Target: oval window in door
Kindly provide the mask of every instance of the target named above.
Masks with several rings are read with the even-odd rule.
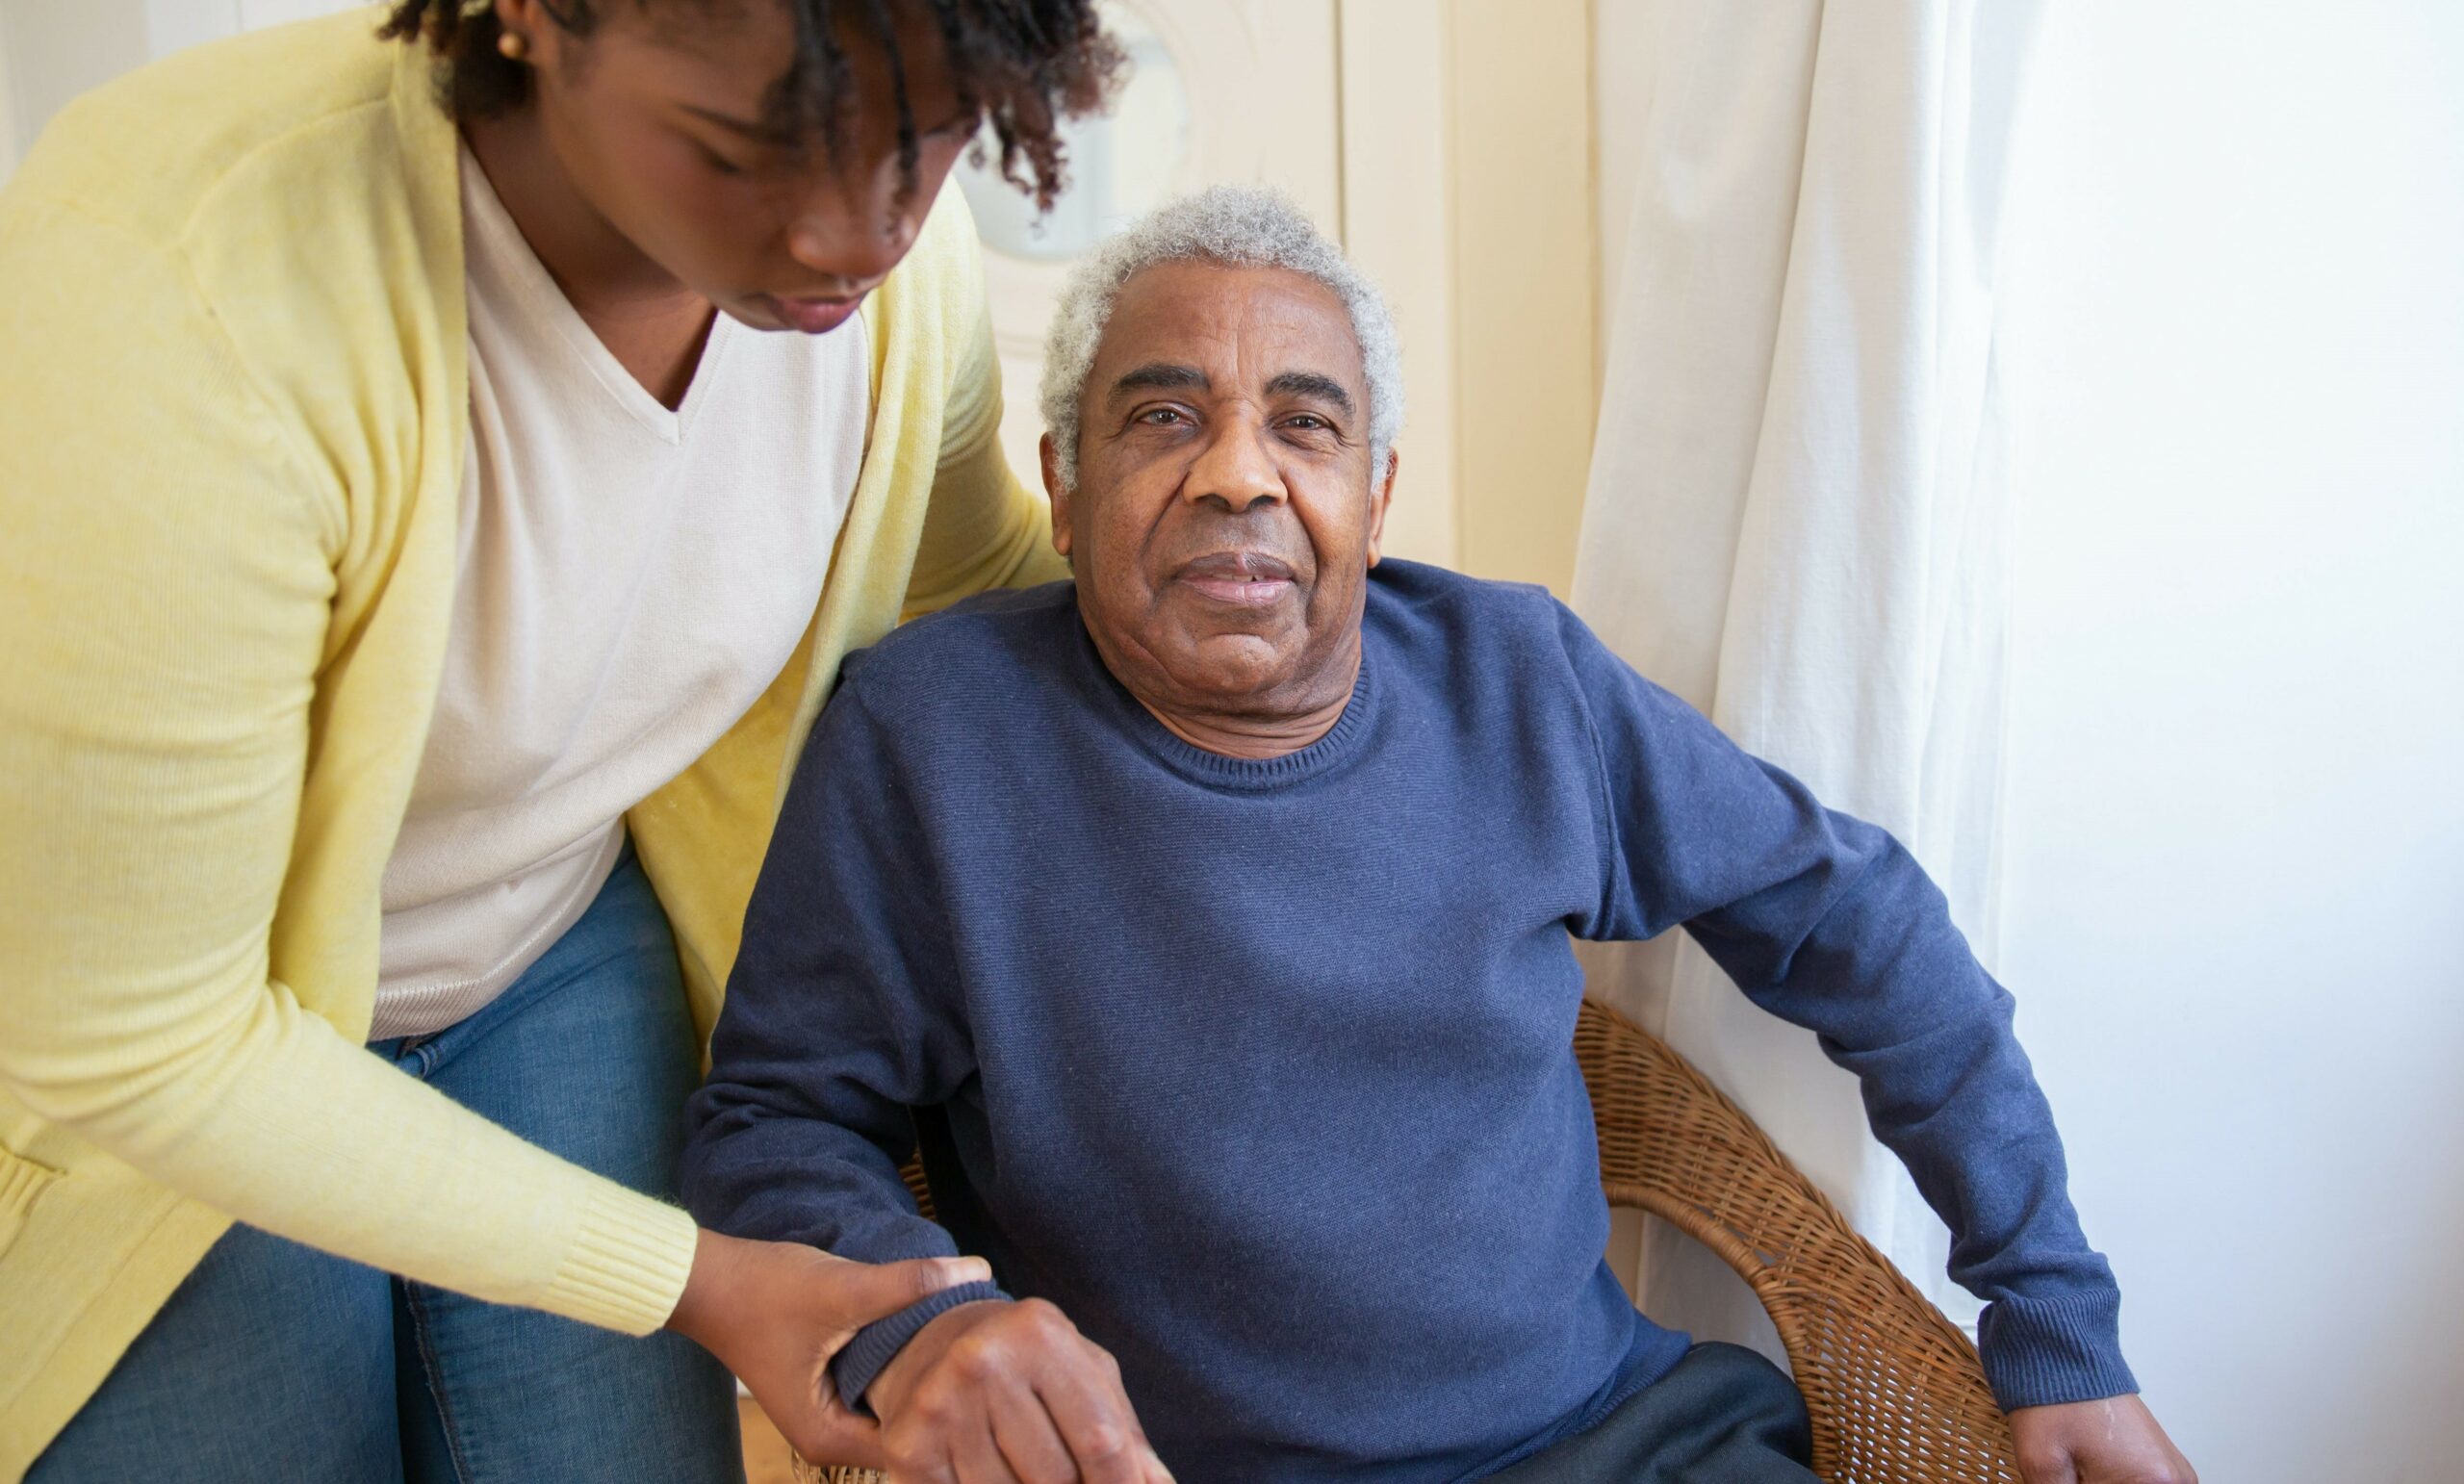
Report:
[[[977,140],[984,163],[963,157],[955,172],[988,248],[1028,262],[1060,263],[1076,257],[1174,193],[1187,157],[1191,123],[1187,93],[1179,66],[1162,38],[1131,7],[1104,5],[1104,22],[1126,53],[1129,64],[1110,114],[1066,121],[1061,132],[1065,144],[1065,185],[1049,213],[1039,218],[1033,197],[1000,177],[998,142],[988,128]]]

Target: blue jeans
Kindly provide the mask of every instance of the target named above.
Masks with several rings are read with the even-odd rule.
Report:
[[[742,1484],[733,1383],[713,1358],[679,1335],[634,1339],[541,1313],[491,1305],[359,1266],[243,1226],[234,1226],[184,1282],[28,1476],[38,1484],[148,1478],[352,1484],[526,1484],[570,1479],[604,1484]],[[369,1050],[542,1147],[637,1190],[673,1199],[685,1099],[699,1079],[699,1057],[668,923],[630,848],[584,916],[497,1001],[438,1035],[375,1042]]]

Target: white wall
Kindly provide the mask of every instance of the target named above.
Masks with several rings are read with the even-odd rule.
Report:
[[[12,80],[6,26],[0,23],[0,185],[5,185],[13,170],[20,156],[14,90]]]
[[[143,0],[0,0],[0,105],[10,113],[0,131],[13,146],[0,162],[0,168],[13,167],[23,150],[31,146],[51,115],[77,93],[149,59]]]
[[[2023,126],[2004,282],[2019,509],[2004,968],[2022,1004],[2020,1026],[2068,1135],[2078,1204],[2123,1278],[2125,1341],[2153,1403],[2208,1479],[2243,1484],[2464,1479],[2456,1327],[2464,1318],[2464,11],[2448,0],[2370,0],[2330,8],[2249,0],[2073,0],[2048,9]]]
[[[0,0],[0,182],[55,111],[74,96],[120,73],[191,45],[230,36],[238,31],[352,9],[359,0]]]

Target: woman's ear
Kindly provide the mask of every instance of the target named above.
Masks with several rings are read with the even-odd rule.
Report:
[[[1057,447],[1051,434],[1047,432],[1040,439],[1039,449],[1041,479],[1051,504],[1052,544],[1057,552],[1066,558],[1070,553],[1071,542],[1069,520],[1071,492],[1064,485],[1060,473]]]

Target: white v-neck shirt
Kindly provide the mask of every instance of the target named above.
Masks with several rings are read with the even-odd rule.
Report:
[[[383,881],[380,973],[372,1039],[436,1032],[475,1012],[504,989],[581,915],[621,857],[625,812],[687,767],[743,716],[783,667],[811,620],[861,458],[870,411],[868,342],[860,316],[823,336],[754,331],[718,315],[682,403],[672,412],[648,393],[598,340],[538,261],[466,148],[462,160],[472,422],[460,504],[457,584],[439,695],[411,802]]]

